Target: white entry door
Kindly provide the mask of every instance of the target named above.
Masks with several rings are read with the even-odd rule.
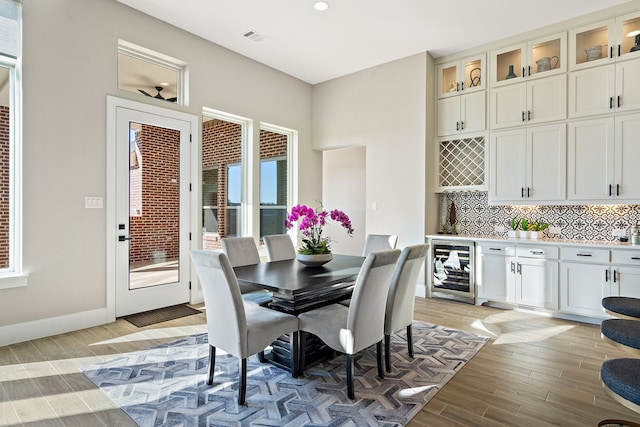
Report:
[[[116,102],[110,108],[115,127],[115,142],[112,166],[115,179],[113,208],[114,218],[108,222],[114,233],[108,233],[108,239],[113,239],[115,302],[115,313],[117,317],[182,303],[189,301],[190,263],[190,137],[197,120],[195,116],[136,103]]]

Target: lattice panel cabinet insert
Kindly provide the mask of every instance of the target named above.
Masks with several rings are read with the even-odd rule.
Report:
[[[439,141],[439,175],[438,179],[439,191],[466,189],[486,190],[485,169],[485,137],[476,137],[452,140]]]

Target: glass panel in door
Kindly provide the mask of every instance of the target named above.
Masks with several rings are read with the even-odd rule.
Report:
[[[130,230],[129,255],[129,290],[179,282],[180,240],[179,228],[180,220],[180,131],[141,123],[130,122],[129,187],[129,226]]]

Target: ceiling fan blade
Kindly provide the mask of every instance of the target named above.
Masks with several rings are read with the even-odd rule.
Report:
[[[138,91],[145,95],[151,97],[153,96],[151,95],[145,91],[141,89],[137,89],[140,90]]]

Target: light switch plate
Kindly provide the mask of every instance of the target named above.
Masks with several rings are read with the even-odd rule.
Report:
[[[102,197],[90,196],[85,196],[85,208],[103,209],[103,199]]]
[[[613,229],[612,232],[612,236],[615,237],[623,237],[627,235],[627,233],[626,229]]]

